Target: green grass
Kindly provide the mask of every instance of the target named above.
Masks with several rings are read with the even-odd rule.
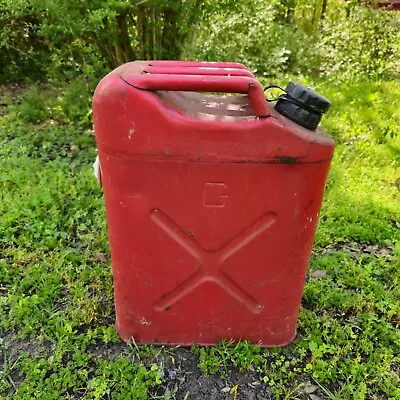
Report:
[[[170,389],[164,372],[165,360],[178,363],[179,354],[174,349],[120,344],[113,327],[114,317],[111,274],[102,193],[92,173],[92,165],[96,152],[88,107],[90,87],[75,82],[63,89],[37,85],[13,95],[10,88],[2,88],[0,134],[0,372],[0,399],[122,399],[173,398],[177,388]],[[225,342],[211,348],[193,348],[201,373],[227,377],[234,370],[255,373],[277,399],[308,398],[305,391],[306,382],[311,382],[320,396],[329,399],[400,399],[400,228],[400,87],[397,82],[327,82],[304,80],[332,100],[333,106],[323,121],[324,128],[333,135],[338,143],[330,174],[299,319],[299,335],[288,348],[264,350],[246,343],[236,344]],[[240,386],[226,394],[227,398],[240,400]]]

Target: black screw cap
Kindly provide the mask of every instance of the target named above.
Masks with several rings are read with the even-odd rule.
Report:
[[[279,97],[275,107],[277,111],[288,118],[305,127],[312,130],[316,129],[321,119],[323,114],[327,112],[331,104],[329,100],[310,89],[294,82],[290,82],[286,88],[286,94]]]

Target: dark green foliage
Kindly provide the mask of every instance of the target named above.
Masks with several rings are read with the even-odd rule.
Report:
[[[328,9],[327,16],[322,26],[317,47],[322,56],[320,70],[325,74],[330,75],[344,72],[349,76],[357,78],[368,76],[400,76],[399,44],[400,40],[400,19],[397,13],[384,12],[364,7],[358,7],[351,1],[346,7],[339,5]]]
[[[36,79],[40,78],[43,74],[44,69],[43,64],[48,58],[48,47],[43,38],[40,31],[40,25],[41,15],[32,5],[32,1],[28,0],[0,0],[0,7],[0,79],[5,80],[20,80],[29,77]]]
[[[313,47],[315,43],[315,38],[310,36],[300,27],[293,24],[289,26],[281,21],[280,10],[281,5],[273,1],[253,0],[242,0],[235,3],[235,7],[221,7],[218,11],[207,15],[194,40],[188,47],[188,58],[194,57],[199,59],[228,61],[233,60],[245,63],[252,71],[269,76],[289,70],[295,71],[300,68],[304,71],[314,68],[316,62]]]
[[[210,60],[230,60],[241,61],[259,74],[274,76],[283,72],[334,76],[338,74],[357,79],[362,79],[366,76],[400,76],[400,54],[398,44],[400,40],[400,13],[390,13],[359,6],[354,2],[316,0],[311,2],[307,0],[294,1],[290,0],[269,1],[259,0],[240,0],[233,6],[222,7],[216,12],[208,14],[197,32],[196,38],[188,47],[187,56]]]
[[[56,80],[81,78],[98,79],[110,70],[128,61],[139,59],[169,59],[192,58],[210,60],[231,60],[245,62],[253,71],[270,76],[287,71],[295,73],[335,75],[339,73],[358,78],[365,76],[398,76],[400,72],[398,43],[400,42],[399,13],[378,11],[371,7],[359,6],[360,1],[320,0],[225,0],[221,1],[179,0],[110,0],[72,1],[47,0],[3,0],[0,4],[0,49],[2,53],[0,64],[0,79],[7,80],[46,77]]]
[[[187,0],[168,1],[164,0],[131,1],[123,0],[110,0],[106,1],[94,0],[83,2],[79,0],[64,1],[52,0],[33,0],[21,1],[3,0],[0,4],[0,48],[2,52],[2,78],[7,79],[44,76],[49,76],[57,79],[68,76],[100,77],[107,70],[112,69],[125,62],[137,59],[179,58],[185,41],[202,14],[203,2]]]

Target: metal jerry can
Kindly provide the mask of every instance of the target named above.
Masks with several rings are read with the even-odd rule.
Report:
[[[330,106],[328,101],[305,87],[291,83],[274,107],[269,105],[260,84],[242,64],[162,61],[142,62],[136,61],[120,66],[99,82],[93,101],[93,113],[105,200],[114,281],[117,331],[124,341],[134,340],[138,343],[166,343],[184,345],[211,345],[222,339],[247,340],[265,347],[287,345],[294,339],[299,308],[327,175],[334,148],[333,140],[316,128],[323,112]]]

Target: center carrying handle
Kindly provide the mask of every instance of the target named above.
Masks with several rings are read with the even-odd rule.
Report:
[[[259,82],[255,79],[249,71],[243,68],[239,68],[233,63],[194,63],[191,65],[181,63],[163,62],[154,62],[143,69],[143,74],[136,76],[133,82],[125,76],[121,76],[122,79],[132,86],[138,89],[156,91],[186,91],[209,92],[236,93],[247,94],[255,114],[260,117],[266,117],[270,115],[269,106],[265,98],[263,89]]]

